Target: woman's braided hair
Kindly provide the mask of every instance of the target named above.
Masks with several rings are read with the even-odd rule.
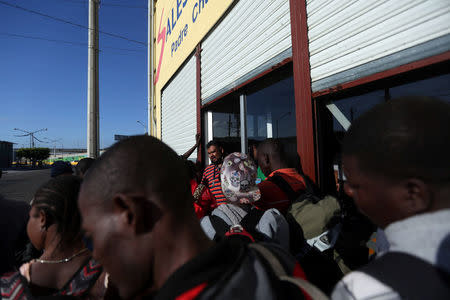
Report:
[[[38,189],[31,204],[37,209],[43,211],[46,216],[46,228],[54,224],[56,224],[57,232],[61,239],[59,246],[62,247],[68,246],[76,240],[81,238],[81,218],[77,203],[78,194],[80,189],[81,179],[72,175],[67,175],[53,178]]]

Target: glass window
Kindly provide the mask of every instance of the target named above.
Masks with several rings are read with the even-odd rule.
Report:
[[[389,89],[392,98],[415,95],[416,96],[425,96],[434,97],[445,101],[450,102],[450,74],[446,74],[431,78],[410,83],[394,87]]]
[[[384,98],[384,90],[378,90],[369,93],[357,96],[347,98],[334,102],[334,103],[344,115],[351,124],[354,119],[358,118],[362,114],[377,104],[385,101]],[[337,119],[333,116],[333,130],[336,132],[343,132],[344,129]]]
[[[294,83],[291,65],[287,65],[276,72],[262,79],[262,80],[246,90],[247,112],[247,139],[250,150],[249,151],[252,155],[251,146],[267,138],[277,138],[283,143],[286,152],[288,164],[292,167],[298,167],[296,128]]]
[[[341,95],[333,95],[343,99],[332,102],[346,118],[351,123],[365,112],[380,103],[404,96],[429,96],[450,102],[450,74],[444,74],[438,68],[434,76],[430,71],[422,73],[418,72],[408,75],[381,81],[375,85],[371,85],[363,86],[359,89],[360,95],[355,95],[358,91],[349,91],[348,97]],[[331,98],[328,96],[321,99],[316,99],[319,112],[319,123],[318,127],[319,133],[319,166],[321,174],[321,185],[325,190],[330,191],[332,183],[329,179],[333,177],[337,180],[333,184],[337,183],[338,160],[341,152],[341,144],[345,131],[339,120],[337,120],[341,117],[333,115],[326,106],[326,100]],[[425,76],[429,77],[425,79],[417,80],[418,76]],[[364,89],[367,91],[370,87],[371,91],[364,93]],[[328,176],[334,173],[334,176]]]
[[[236,94],[232,94],[212,104],[208,107],[208,111],[212,111],[212,128],[213,138],[221,142],[224,146],[225,152],[229,153],[237,151],[240,152],[240,115],[239,96]]]
[[[294,85],[293,78],[294,77],[290,76],[256,92],[247,95],[247,134],[249,140],[263,140],[267,138],[271,138],[296,139],[295,112]]]

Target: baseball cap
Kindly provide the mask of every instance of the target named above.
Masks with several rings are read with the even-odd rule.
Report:
[[[221,170],[221,184],[223,193],[229,202],[251,203],[257,201],[261,198],[261,193],[255,182],[257,175],[257,168],[253,160],[245,154],[236,152],[230,154],[224,159]]]

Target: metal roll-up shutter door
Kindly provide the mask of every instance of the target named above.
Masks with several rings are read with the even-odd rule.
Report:
[[[223,93],[253,77],[287,58],[292,57],[289,0],[256,1],[252,0],[240,0],[236,4],[202,43],[202,53],[201,62],[202,102],[207,103]]]
[[[313,91],[317,91],[415,61],[445,52],[450,50],[450,0],[372,0],[348,1],[309,0],[307,4],[307,15],[312,86]]]
[[[161,98],[161,140],[173,148],[180,156],[188,150],[195,144],[196,126],[197,123],[196,118],[196,58],[193,54],[181,69],[163,90]],[[195,151],[189,158],[196,158],[197,152]]]

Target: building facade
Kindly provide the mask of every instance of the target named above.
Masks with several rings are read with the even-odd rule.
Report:
[[[13,143],[5,141],[0,141],[0,168],[10,168],[13,161]]]
[[[157,136],[181,154],[195,144],[195,133],[203,133],[203,146],[192,156],[207,162],[204,144],[213,138],[221,140],[229,150],[247,152],[250,144],[270,137],[282,139],[290,150],[299,154],[304,172],[327,190],[335,187],[335,172],[338,168],[341,138],[353,119],[380,102],[405,95],[434,96],[450,102],[450,2],[446,0],[415,1],[411,0],[356,1],[296,0],[222,0],[181,0],[161,1],[155,3],[154,25],[155,107],[154,114]]]

